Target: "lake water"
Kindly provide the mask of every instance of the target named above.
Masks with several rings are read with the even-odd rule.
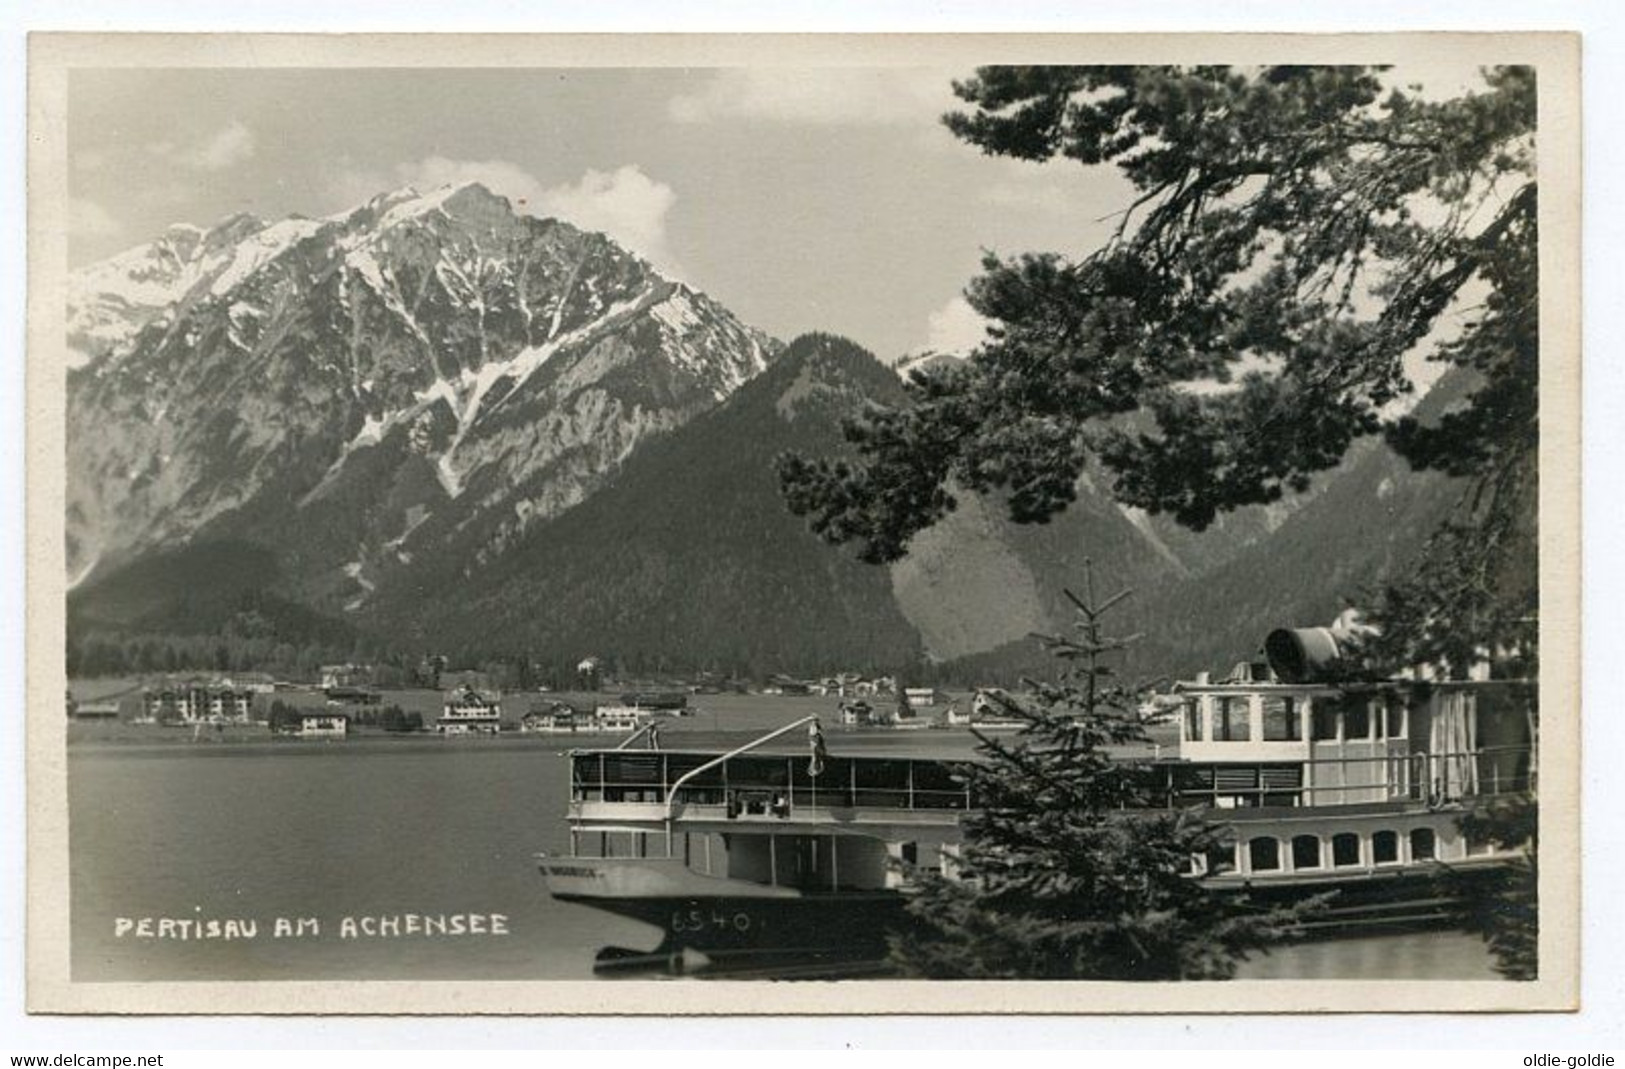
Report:
[[[162,980],[426,979],[513,980],[590,978],[595,952],[606,944],[649,949],[659,940],[655,928],[548,898],[531,861],[533,853],[566,851],[567,740],[543,737],[467,739],[361,737],[341,742],[189,743],[165,732],[163,742],[77,743],[70,747],[72,966],[75,981]],[[1495,978],[1479,939],[1462,932],[1336,940],[1286,948],[1244,966],[1244,975],[1257,978]],[[342,921],[411,915],[479,915],[505,933],[344,937]],[[156,933],[161,919],[253,921],[253,939],[138,938],[143,917]],[[898,734],[831,739],[831,749],[907,746],[915,751],[925,739]],[[697,732],[683,744],[710,745],[724,737]],[[276,918],[288,920],[292,934],[276,936]],[[132,929],[119,936],[121,917]]]

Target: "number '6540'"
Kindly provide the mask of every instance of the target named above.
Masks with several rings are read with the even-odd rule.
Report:
[[[670,927],[673,932],[677,933],[702,931],[708,928],[725,930],[730,929],[739,932],[747,932],[752,926],[752,917],[745,911],[728,912],[713,910],[708,912],[695,908],[675,911],[672,915]]]

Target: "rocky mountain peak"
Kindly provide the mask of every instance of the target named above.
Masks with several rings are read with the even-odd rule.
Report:
[[[521,529],[583,501],[635,448],[713,406],[764,369],[781,347],[699,291],[670,282],[606,237],[526,215],[478,182],[421,191],[401,188],[327,219],[230,217],[208,230],[178,229],[139,250],[80,272],[70,302],[70,340],[87,366],[70,387],[70,569],[107,569],[162,548],[225,535],[288,545],[303,593],[356,608],[386,575],[450,553],[465,568],[494,557]]]

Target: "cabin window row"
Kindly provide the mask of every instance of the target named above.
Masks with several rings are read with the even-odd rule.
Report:
[[[1437,831],[1430,827],[1417,827],[1404,836],[1396,830],[1381,830],[1365,835],[1349,832],[1325,836],[1307,834],[1290,837],[1255,836],[1242,841],[1222,844],[1207,858],[1196,858],[1196,871],[1212,874],[1236,871],[1243,863],[1248,873],[1321,870],[1424,862],[1440,859]],[[1465,844],[1466,855],[1477,856],[1491,853],[1495,848],[1488,842],[1468,838]]]
[[[1406,738],[1408,734],[1408,709],[1401,701],[1344,701],[1330,698],[1317,701],[1302,695],[1207,695],[1191,699],[1185,707],[1183,738],[1185,742],[1302,741],[1307,730],[1309,740],[1351,742]],[[1208,714],[1204,733],[1204,709]]]

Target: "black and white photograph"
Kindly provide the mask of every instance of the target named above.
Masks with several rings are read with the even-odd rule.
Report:
[[[1579,995],[1578,38],[1572,35],[486,38],[56,35],[31,43],[29,447],[29,1006],[59,1012],[875,1012],[1574,1008]]]

